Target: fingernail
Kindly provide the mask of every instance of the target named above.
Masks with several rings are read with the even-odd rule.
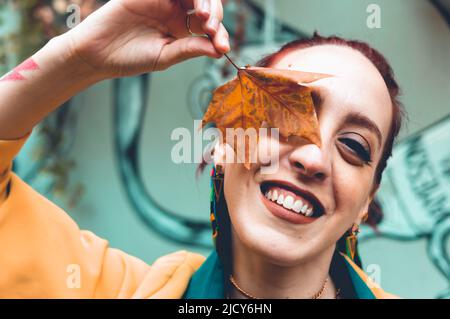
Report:
[[[209,0],[204,0],[202,1],[201,10],[205,13],[209,13],[210,9],[210,5]]]
[[[217,18],[214,17],[212,18],[208,21],[208,27],[213,30],[216,31],[217,31],[219,24],[219,22]]]

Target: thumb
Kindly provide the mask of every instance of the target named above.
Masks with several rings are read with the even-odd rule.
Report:
[[[214,58],[218,58],[222,56],[222,53],[218,52],[209,38],[200,36],[194,36],[178,39],[163,46],[155,70],[163,70],[173,65],[188,59],[201,56],[206,56]]]

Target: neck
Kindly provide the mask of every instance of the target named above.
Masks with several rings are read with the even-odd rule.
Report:
[[[329,270],[334,250],[334,247],[313,258],[309,258],[304,262],[294,266],[284,267],[268,261],[261,256],[245,247],[237,240],[233,240],[233,247],[232,251],[233,261],[233,277],[240,288],[258,298],[291,299],[308,299],[317,294],[322,288],[327,278],[328,280],[321,298],[335,298],[336,294],[336,289],[329,275]],[[231,298],[247,298],[236,289],[232,289]]]

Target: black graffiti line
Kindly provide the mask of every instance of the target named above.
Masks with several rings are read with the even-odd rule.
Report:
[[[423,208],[428,211],[434,218],[438,218],[441,213],[447,209],[445,204],[448,202],[446,194],[441,192],[439,186],[439,180],[430,160],[428,158],[425,150],[423,146],[421,137],[419,136],[410,141],[407,147],[405,162],[406,162],[409,169],[407,169],[407,177],[411,184],[412,189],[422,203]],[[440,202],[436,202],[436,199],[432,197],[437,197]],[[439,207],[435,207],[438,203]],[[429,210],[431,206],[433,209]],[[433,194],[439,194],[434,196]]]

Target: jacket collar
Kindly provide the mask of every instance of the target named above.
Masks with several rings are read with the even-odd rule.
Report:
[[[202,265],[195,273],[192,277],[190,281],[184,297],[186,299],[225,299],[225,295],[223,279],[223,269],[216,251],[214,250]]]
[[[223,269],[215,249],[202,265],[195,273],[191,279],[188,287],[184,296],[185,299],[224,299],[225,297],[223,278]],[[355,263],[345,255],[341,254],[344,259],[348,269],[350,276],[353,285],[358,299],[375,299],[382,298],[383,291],[371,281]]]

